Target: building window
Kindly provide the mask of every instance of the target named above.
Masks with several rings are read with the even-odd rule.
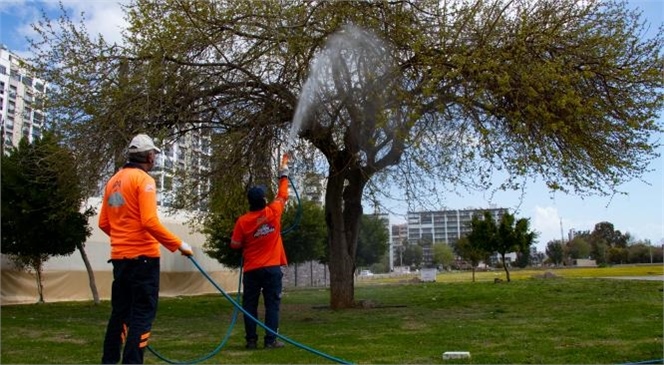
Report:
[[[31,120],[32,113],[32,109],[31,108],[26,106],[25,108],[24,106],[23,118],[29,121],[30,120]]]
[[[44,84],[40,82],[35,82],[34,87],[34,89],[40,92],[44,92]]]
[[[4,65],[0,65],[0,74],[6,75],[7,73],[6,67]]]
[[[44,123],[43,122],[44,118],[42,113],[35,111],[33,115],[33,123],[38,124]]]
[[[43,109],[44,107],[44,102],[42,98],[38,96],[34,98],[34,101],[33,106],[37,109]]]
[[[22,79],[22,83],[27,86],[32,87],[33,78],[27,76],[23,76]]]
[[[20,81],[20,74],[17,70],[13,69],[10,69],[10,78],[14,80]]]

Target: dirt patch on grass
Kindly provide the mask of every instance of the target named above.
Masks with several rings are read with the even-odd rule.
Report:
[[[546,271],[545,273],[537,275],[533,275],[532,277],[536,279],[557,279],[562,278],[550,271]]]

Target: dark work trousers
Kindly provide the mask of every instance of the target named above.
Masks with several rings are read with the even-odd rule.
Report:
[[[279,316],[282,287],[282,280],[283,274],[280,266],[271,266],[252,270],[243,274],[243,289],[242,303],[243,309],[254,317],[258,319],[258,310],[259,298],[262,290],[265,309],[265,325],[275,332],[278,332],[279,322]],[[247,342],[258,340],[257,329],[257,324],[245,314],[244,317],[245,333]],[[266,331],[264,338],[264,343],[269,344],[275,342],[276,336]]]
[[[140,257],[135,259],[112,260],[114,280],[112,286],[111,300],[112,310],[105,336],[102,360],[102,364],[116,364],[120,359],[121,350],[123,342],[122,364],[142,364],[144,359],[144,351],[148,343],[152,324],[156,315],[159,291],[159,279],[160,265],[159,258],[152,258]]]

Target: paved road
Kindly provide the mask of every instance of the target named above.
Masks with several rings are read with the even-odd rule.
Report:
[[[664,275],[662,276],[653,275],[649,276],[630,276],[610,277],[603,277],[601,278],[612,279],[633,280],[637,280],[656,281],[664,281]]]

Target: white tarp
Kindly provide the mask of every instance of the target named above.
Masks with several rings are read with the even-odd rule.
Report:
[[[45,302],[92,300],[89,277],[82,258],[78,250],[68,257],[53,257],[45,263],[43,273],[44,297]],[[218,292],[216,288],[199,272],[190,259],[182,255],[177,251],[173,253],[162,247],[161,260],[160,296],[195,295]],[[205,235],[193,231],[183,223],[184,219],[160,214],[160,219],[166,227],[193,247],[195,261],[227,292],[237,292],[239,270],[229,269],[207,256],[202,250],[205,239]],[[110,291],[112,280],[112,264],[108,263],[110,256],[110,245],[108,236],[97,227],[98,216],[92,216],[89,222],[92,232],[85,245],[85,250],[93,270],[97,289],[101,299],[110,299]],[[1,274],[0,279],[0,287],[1,291],[0,304],[35,303],[38,299],[37,287],[35,274],[17,271],[6,257],[2,255],[0,263]]]

